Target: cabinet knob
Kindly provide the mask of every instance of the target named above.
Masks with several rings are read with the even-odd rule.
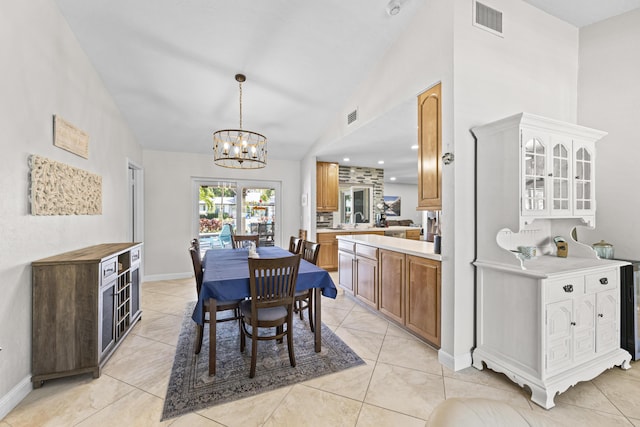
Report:
[[[563,290],[568,293],[574,292],[573,291],[573,285],[569,284],[564,286],[563,285]]]
[[[606,278],[600,278],[599,280],[602,285],[607,285],[608,283],[608,278],[604,277]]]
[[[575,176],[575,179],[580,179],[580,177],[579,176]]]
[[[553,177],[553,174],[551,173],[548,174],[549,177]]]
[[[603,318],[604,316],[601,312],[600,314],[599,312],[598,317]]]
[[[576,326],[576,322],[572,321],[570,324],[573,326]]]

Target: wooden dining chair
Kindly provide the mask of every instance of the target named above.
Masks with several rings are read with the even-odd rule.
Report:
[[[286,334],[290,365],[296,366],[293,344],[293,314],[294,296],[300,260],[300,254],[278,258],[260,259],[248,258],[250,281],[250,299],[241,301],[240,310],[242,316],[241,341],[241,351],[244,351],[246,343],[245,335],[252,339],[250,378],[255,376],[257,357],[257,342],[264,340],[282,340]],[[275,328],[275,334],[271,335],[259,334],[259,328]],[[251,326],[251,331],[248,330],[247,326]]]
[[[241,248],[248,247],[250,242],[254,242],[256,247],[260,246],[259,245],[259,235],[240,235],[232,234],[232,244],[233,248]]]
[[[217,301],[216,308],[216,312],[232,310],[234,314],[230,317],[226,317],[219,319],[211,311],[209,300],[205,300],[202,312],[202,323],[196,325],[196,343],[195,354],[199,354],[202,346],[203,336],[204,324],[208,322],[211,328],[215,328],[215,323],[227,321],[238,320],[240,330],[241,328],[239,306],[240,300],[224,301]],[[189,250],[193,266],[196,283],[197,295],[199,299],[203,280],[203,271],[201,258],[199,253],[194,246],[190,246]],[[209,342],[210,352],[213,352],[213,360],[215,360],[215,351],[216,347],[215,342]],[[215,374],[215,363],[213,364],[213,371],[209,374]],[[209,319],[206,319],[206,312],[210,313]],[[211,335],[215,338],[215,333]],[[211,322],[212,317],[215,321]]]
[[[289,248],[289,252],[293,254],[297,254],[300,252],[301,244],[303,240],[299,238],[294,236],[290,236]]]
[[[312,303],[313,297],[313,289],[309,289],[304,291],[296,292],[294,298],[294,312],[299,313],[300,319],[303,319],[303,312],[306,308],[308,312],[309,323],[311,331],[314,332],[313,315]],[[303,240],[300,246],[300,253],[303,259],[315,265],[317,264],[317,261],[320,247],[319,243]]]
[[[195,238],[191,240],[191,247],[193,247],[201,257],[202,256],[200,250],[200,243],[198,238]]]

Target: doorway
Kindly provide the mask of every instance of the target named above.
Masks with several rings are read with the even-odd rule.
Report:
[[[130,241],[135,242],[144,242],[143,211],[144,190],[143,181],[143,169],[138,165],[130,160],[128,160],[128,207],[129,229],[128,233]]]

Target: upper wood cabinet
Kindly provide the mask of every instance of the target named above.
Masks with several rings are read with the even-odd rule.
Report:
[[[442,210],[441,185],[442,168],[441,157],[442,122],[441,115],[441,84],[439,83],[418,96],[418,197],[418,210]]]
[[[316,180],[317,186],[317,193],[316,210],[320,212],[333,212],[338,211],[339,175],[339,167],[337,163],[317,162],[316,170],[317,176]]]

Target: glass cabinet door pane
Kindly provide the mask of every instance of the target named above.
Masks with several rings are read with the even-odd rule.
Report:
[[[539,139],[535,138],[531,138],[524,143],[524,156],[525,154],[524,165],[523,208],[525,211],[546,210],[546,166],[545,147]]]
[[[575,200],[575,209],[579,211],[593,210],[594,206],[593,177],[592,153],[586,147],[582,147],[575,151],[575,187],[576,191]]]
[[[553,146],[552,153],[552,197],[551,208],[555,211],[569,211],[569,150],[565,144],[561,143],[558,143]]]

